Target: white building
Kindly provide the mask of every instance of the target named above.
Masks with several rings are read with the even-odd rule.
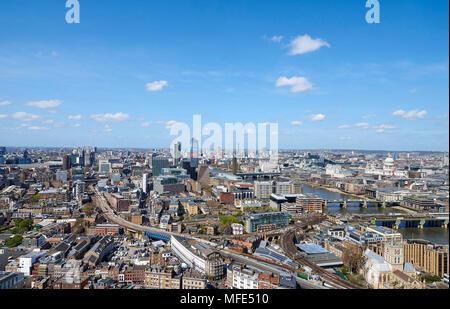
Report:
[[[275,194],[280,195],[292,194],[291,193],[292,183],[290,182],[275,182],[274,187]]]
[[[75,182],[74,190],[74,194],[75,196],[78,200],[81,199],[82,196],[86,189],[86,183],[82,181],[79,180]]]
[[[67,182],[68,176],[68,172],[64,170],[60,170],[56,172],[56,181],[59,182]]]
[[[190,250],[183,244],[182,239],[179,239],[171,235],[171,248],[175,255],[181,259],[185,263],[196,270],[204,274],[205,273],[206,261],[200,257],[195,254]]]
[[[334,178],[344,178],[352,176],[352,172],[346,169],[343,169],[341,165],[334,165],[328,164],[325,169],[325,173],[328,175],[329,175]]]
[[[148,174],[144,174],[143,176],[142,183],[142,189],[144,193],[147,193],[148,178]]]
[[[407,170],[397,170],[395,160],[389,156],[383,163],[383,167],[381,168],[378,167],[373,163],[367,165],[365,171],[366,174],[377,175],[382,176],[386,176],[405,177],[405,178],[409,176],[409,174]]]
[[[235,223],[231,224],[231,226],[233,235],[242,235],[244,232],[244,226],[241,224],[238,223]]]
[[[272,193],[272,182],[270,181],[255,181],[254,184],[255,197],[259,199],[269,199]]]
[[[31,268],[34,263],[40,258],[46,255],[47,251],[33,251],[29,253],[20,257],[19,258],[19,264],[18,271],[22,273],[26,276],[30,276],[31,274]]]
[[[112,164],[108,161],[110,160],[99,160],[99,173],[102,174],[110,174],[112,171]]]
[[[228,270],[228,276],[232,277],[227,279],[229,283],[233,289],[258,289],[258,283],[259,273],[254,270],[246,268],[240,265],[235,264],[230,267],[232,268]]]
[[[407,286],[415,288],[420,287],[420,286],[416,280],[416,274],[414,266],[410,263],[404,263],[403,252],[403,248],[402,244],[387,243],[385,247],[384,252],[384,258],[369,249],[366,250],[364,254],[367,260],[363,268],[366,281],[373,287],[377,289],[382,288],[392,288],[395,286],[402,288]]]

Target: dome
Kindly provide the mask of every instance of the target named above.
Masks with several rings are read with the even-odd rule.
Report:
[[[387,163],[390,164],[388,163],[393,164],[394,163],[394,159],[390,157],[389,157],[385,159],[384,163]]]

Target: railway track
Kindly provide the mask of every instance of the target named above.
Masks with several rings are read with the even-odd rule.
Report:
[[[306,259],[297,256],[297,252],[298,252],[293,240],[294,238],[295,230],[289,232],[282,236],[281,243],[282,248],[289,257],[294,260],[301,265],[309,267],[323,279],[327,283],[336,288],[341,289],[360,289],[360,287],[340,278],[337,274],[330,273],[323,268],[317,265]]]

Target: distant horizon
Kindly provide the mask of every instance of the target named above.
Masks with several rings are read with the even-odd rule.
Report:
[[[321,148],[283,148],[278,150],[279,152],[288,151],[326,151],[357,152],[367,152],[374,153],[378,152],[387,153],[391,152],[394,153],[439,153],[448,154],[450,151],[428,150],[402,150],[364,149],[343,149]],[[0,146],[1,147],[23,149],[74,149],[88,147],[95,147],[101,150],[140,150],[144,151],[161,150],[172,150],[168,147],[151,147],[147,148],[133,147],[104,147],[93,145],[83,145],[79,146],[72,147],[54,146]],[[246,151],[248,149],[243,149]]]

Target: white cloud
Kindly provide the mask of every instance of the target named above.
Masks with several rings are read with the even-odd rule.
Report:
[[[23,112],[17,112],[12,115],[12,117],[15,119],[23,121],[31,121],[40,119],[40,116]]]
[[[80,115],[70,115],[69,114],[68,119],[73,120],[82,120],[82,116]]]
[[[147,127],[151,126],[152,122],[145,122],[141,124],[141,127]]]
[[[31,106],[36,107],[43,109],[54,108],[59,106],[60,104],[61,106],[61,101],[59,100],[48,100],[46,101],[35,101],[26,103],[27,106]]]
[[[0,106],[6,106],[12,104],[11,102],[7,101],[2,101],[1,103],[0,101]]]
[[[283,37],[284,36],[276,36],[276,35],[270,38],[270,40],[274,42],[280,43],[282,41]]]
[[[168,82],[163,80],[161,81],[156,81],[151,83],[147,83],[146,86],[147,91],[160,91],[166,86],[168,86]]]
[[[177,124],[179,122],[172,120],[168,121],[157,121],[154,123],[161,125],[165,125],[166,129],[170,129],[173,125]]]
[[[43,131],[50,130],[50,129],[46,127],[30,126],[29,125],[28,130],[35,131]]]
[[[128,119],[129,119],[129,115],[124,113],[118,112],[120,113],[110,114],[111,113],[103,114],[99,114],[91,115],[90,118],[98,122],[117,122],[124,121]]]
[[[78,123],[76,124],[74,124],[73,127],[76,128],[82,126]]]
[[[415,87],[414,89],[410,89],[409,92],[412,93],[416,93],[417,91],[417,90]]]
[[[170,129],[171,127],[177,123],[177,121],[172,120],[165,123],[166,126],[166,129]]]
[[[374,126],[374,129],[375,127],[377,133],[391,133],[391,131],[387,131],[387,130],[391,130],[397,128],[394,126],[386,124],[381,124],[383,125]]]
[[[0,114],[0,119],[3,119],[8,117],[8,115],[6,114]]]
[[[291,78],[283,77],[279,78],[276,83],[276,87],[291,86],[291,87],[290,91],[294,93],[306,91],[311,90],[313,89],[313,85],[304,77],[295,77],[295,76]]]
[[[340,137],[339,139],[344,141],[347,140],[351,140],[351,137]]]
[[[377,129],[376,132],[379,133],[391,133],[389,132],[384,129]]]
[[[113,131],[111,126],[109,125],[105,125],[105,132],[112,132]]]
[[[377,114],[368,114],[370,115],[366,115],[362,116],[362,119],[366,119],[375,118],[377,117]]]
[[[380,129],[395,129],[395,126],[390,125],[386,124],[381,124],[383,125],[375,126],[375,128]]]
[[[54,120],[49,119],[47,120],[41,121],[45,124],[53,124],[54,122]]]
[[[369,128],[369,124],[364,122],[360,123],[355,124],[355,127],[360,128],[367,129]]]
[[[301,121],[292,121],[291,124],[294,125],[302,125],[305,124]]]
[[[314,115],[310,115],[309,117],[310,121],[316,122],[324,120],[326,117],[325,115],[321,114],[316,114]]]
[[[290,48],[289,55],[294,55],[303,54],[317,50],[324,46],[325,46],[329,48],[332,47],[326,42],[321,39],[313,39],[308,35],[304,35],[302,36],[298,36],[289,43]]]
[[[348,129],[352,127],[349,125],[342,125],[337,128],[339,129]]]
[[[423,119],[424,117],[427,113],[427,111],[423,110],[424,111],[413,110],[408,112],[403,110],[397,110],[391,115],[401,117],[407,120],[414,120]]]

